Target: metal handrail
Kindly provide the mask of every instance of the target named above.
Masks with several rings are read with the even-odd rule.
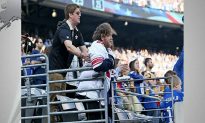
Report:
[[[97,112],[101,111],[105,112],[105,119],[96,120],[84,121],[75,121],[78,122],[86,122],[84,123],[93,122],[103,122],[101,121],[108,123],[108,109],[106,103],[107,105],[107,86],[105,81],[104,86],[104,87],[93,89],[82,89],[64,90],[54,91],[50,91],[50,84],[55,83],[62,83],[86,81],[96,80],[98,79],[105,80],[105,75],[101,75],[101,76],[83,79],[62,80],[52,80],[54,81],[49,80],[49,75],[53,73],[71,72],[76,71],[89,71],[94,69],[91,67],[87,67],[71,69],[51,70],[49,70],[49,61],[47,56],[43,54],[34,54],[36,55],[32,55],[22,56],[22,58],[41,57],[41,56],[45,57],[45,63],[32,65],[22,65],[21,69],[36,67],[45,66],[45,73],[32,75],[25,75],[20,77],[23,79],[27,79],[28,85],[20,87],[22,88],[20,89],[27,89],[27,93],[25,96],[21,96],[21,99],[26,99],[30,101],[31,103],[32,99],[36,99],[47,98],[47,103],[46,105],[28,106],[23,106],[22,105],[21,110],[33,109],[40,108],[47,108],[47,113],[46,115],[38,116],[29,116],[21,117],[22,120],[34,119],[38,119],[47,118],[48,123],[50,123],[51,115],[58,115],[63,114],[78,113]],[[51,101],[50,96],[50,94],[63,93],[76,92],[91,91],[95,91],[98,90],[104,90],[104,98],[90,99],[75,100],[67,101]],[[91,101],[103,101],[105,102],[105,106],[103,108],[99,109],[84,110],[78,111],[51,112],[50,107],[52,105],[70,103],[89,102]],[[31,85],[30,80],[30,78],[38,77],[42,77],[40,76],[45,76],[46,78],[46,84],[36,85]],[[31,88],[37,88],[39,87],[46,87],[46,93],[47,94],[35,96],[37,95],[31,95],[31,91],[30,93]]]

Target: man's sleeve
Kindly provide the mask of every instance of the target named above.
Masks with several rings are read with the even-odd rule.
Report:
[[[114,61],[112,59],[108,58],[102,60],[101,58],[97,58],[91,61],[91,62],[93,66],[93,69],[97,72],[105,72],[109,70],[109,69],[113,69],[114,67],[114,62],[113,64]]]
[[[90,54],[91,56],[90,55],[91,59],[91,63],[93,67],[93,69],[97,72],[105,72],[109,70],[109,69],[113,69],[114,67],[114,60],[112,56],[112,58],[110,57],[111,58],[106,58],[105,55],[107,51],[103,49],[103,48],[98,45],[93,48],[92,49]]]
[[[81,32],[80,34],[79,32],[80,39],[79,46],[81,46],[86,45],[84,43],[84,39]]]
[[[66,40],[68,40],[72,41],[72,38],[71,31],[66,29],[61,29],[59,32],[59,38],[62,44],[64,44],[65,39]]]

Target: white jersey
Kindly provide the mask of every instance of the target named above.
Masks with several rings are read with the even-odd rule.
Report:
[[[101,65],[102,64],[104,59],[109,58],[108,55],[109,54],[113,56],[111,49],[106,49],[103,44],[99,41],[94,41],[89,49],[89,53],[91,61],[90,63],[85,63],[85,66],[90,66],[94,69]],[[111,81],[110,74],[110,70],[106,72],[106,78],[103,83],[102,80],[83,81],[81,81],[78,87],[78,89],[94,89],[104,87],[103,84],[104,83],[106,82],[107,84],[107,90],[111,89],[110,88],[110,79]],[[90,91],[77,93],[79,94],[87,97],[92,99],[93,98],[97,98],[104,97],[103,91],[98,90],[96,91]],[[89,71],[83,71],[80,76],[79,78],[81,79],[86,78],[91,78],[95,76],[102,75],[102,73],[98,72],[93,71],[95,70],[91,70]]]

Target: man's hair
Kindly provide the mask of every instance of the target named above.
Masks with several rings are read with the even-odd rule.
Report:
[[[73,14],[76,9],[79,8],[80,8],[80,6],[76,4],[70,4],[66,5],[66,6],[64,10],[65,16],[66,21],[68,18],[69,20],[69,14]]]
[[[177,75],[175,71],[169,70],[164,74],[164,77],[170,77],[176,75]],[[165,82],[168,84],[172,84],[170,83],[171,79],[172,78],[169,78],[165,79]]]
[[[148,61],[153,59],[150,58],[145,58],[144,63],[145,66],[147,66],[147,63],[150,62]]]
[[[94,32],[92,38],[94,41],[97,40],[101,40],[101,37],[109,36],[111,34],[115,34],[116,35],[117,34],[115,30],[113,29],[109,23],[103,23],[99,25]]]

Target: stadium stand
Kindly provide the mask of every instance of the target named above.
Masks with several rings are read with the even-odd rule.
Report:
[[[170,122],[181,123],[179,116],[183,116],[182,111],[183,94],[180,89],[177,90],[176,82],[173,76],[164,76],[167,71],[172,70],[179,57],[179,53],[182,48],[183,42],[183,34],[180,28],[163,27],[160,22],[159,25],[148,25],[141,23],[130,23],[125,27],[124,21],[102,17],[100,18],[82,13],[82,21],[79,27],[85,38],[87,47],[90,47],[91,35],[99,23],[108,21],[117,30],[119,39],[114,37],[114,46],[113,51],[115,58],[118,63],[116,63],[111,75],[111,84],[103,83],[99,88],[87,89],[77,89],[81,81],[87,84],[92,81],[102,80],[106,79],[106,73],[96,74],[85,78],[81,77],[83,71],[93,71],[92,67],[82,67],[85,62],[75,56],[73,60],[70,68],[59,70],[48,70],[49,63],[48,56],[52,41],[53,33],[56,28],[55,24],[63,18],[62,10],[56,10],[58,17],[53,19],[50,14],[51,7],[41,5],[41,2],[31,1],[23,3],[22,10],[22,31],[22,36],[21,49],[22,53],[21,97],[22,104],[21,107],[22,114],[21,118],[23,123],[42,123],[65,122],[76,122],[89,123],[98,122],[113,123],[117,122],[124,123],[159,123]],[[162,1],[158,0],[108,0],[124,4],[135,5],[143,7],[179,12],[183,13],[183,0],[166,0]],[[87,93],[88,91],[103,92],[104,97],[92,98],[76,95],[79,93]],[[56,83],[64,83],[61,85],[70,84],[76,86],[76,89],[67,90],[62,86],[60,90],[49,86]],[[151,72],[141,73],[147,69],[144,63],[145,58],[151,58],[153,63],[153,67]],[[120,67],[120,65],[125,65],[129,66],[130,62],[137,59],[137,70]],[[43,45],[35,54],[35,40],[42,36]],[[51,79],[51,73],[67,73],[66,78],[58,77]],[[100,119],[94,120],[88,118],[88,113],[99,114]],[[100,104],[97,109],[88,108],[94,101]],[[42,68],[42,72],[34,72],[38,68]],[[36,78],[43,78],[43,81],[36,81]],[[73,98],[69,97],[69,93],[74,93]],[[39,18],[34,22],[31,18]],[[107,93],[108,86],[110,88]],[[168,84],[166,80],[169,80]],[[103,101],[104,105],[101,105]],[[34,61],[39,61],[34,63]]]

